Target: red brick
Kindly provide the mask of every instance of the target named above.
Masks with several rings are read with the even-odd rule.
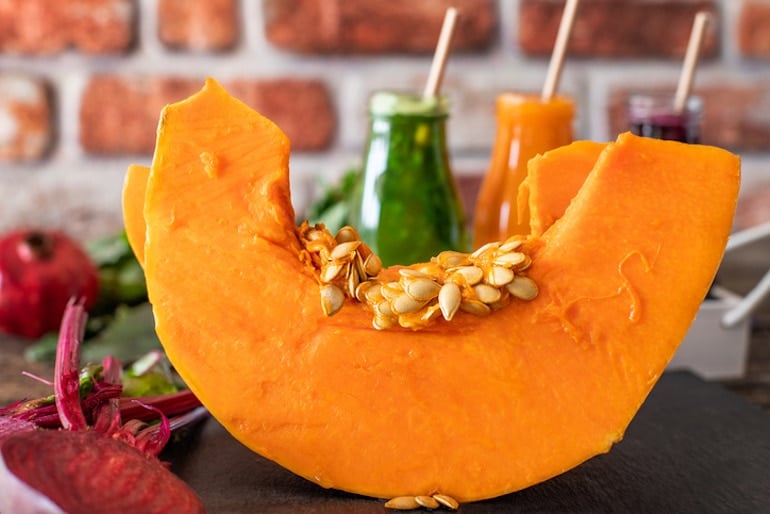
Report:
[[[451,6],[457,7],[459,14],[452,42],[452,51],[466,51],[481,50],[488,47],[496,34],[497,19],[496,4],[491,0],[435,0],[430,2],[407,0],[358,0],[354,2],[335,0],[321,2],[316,0],[264,0],[263,6],[267,37],[274,45],[292,51],[315,54],[332,53],[429,53],[434,51],[446,9]]]
[[[80,143],[85,150],[94,154],[151,154],[154,148],[159,114],[164,105],[180,100],[199,90],[204,80],[189,78],[96,76],[87,86],[82,98],[80,116]],[[223,84],[233,94],[277,123],[289,137],[295,150],[315,151],[325,149],[329,146],[336,129],[335,113],[328,91],[323,83],[309,79],[275,79],[271,80],[239,80]]]
[[[764,115],[770,102],[770,81],[745,84],[717,84],[695,88],[693,93],[703,98],[704,110],[701,133],[701,142],[729,149],[733,151],[766,151],[770,146],[770,119]],[[619,88],[611,93],[609,101],[608,114],[610,137],[628,128],[625,111],[625,104],[630,92],[638,92],[643,90],[638,88]],[[672,84],[667,87],[661,85],[661,89],[675,91],[676,85]]]
[[[152,78],[148,77],[132,78],[105,75],[94,77],[87,86],[82,96],[80,115],[80,144],[86,151],[96,154],[151,154],[154,148],[156,133],[160,112],[164,105],[180,100],[199,90],[202,85],[202,80],[170,78]]]
[[[48,85],[41,80],[24,76],[6,74],[0,76],[0,161],[28,161],[42,159],[51,147],[52,139],[50,92]]]
[[[678,58],[684,55],[695,14],[703,10],[713,14],[712,20],[707,29],[701,49],[701,57],[705,59],[715,57],[719,49],[718,9],[715,1],[677,0],[662,2],[658,0],[584,0],[579,4],[568,48],[568,54],[573,56],[588,57]],[[549,56],[552,51],[565,2],[564,0],[521,0],[519,16],[518,43],[523,53],[533,56]]]
[[[737,32],[740,51],[746,56],[759,58],[770,59],[770,3],[757,1],[748,1],[743,4],[741,10],[738,23],[739,23]]]
[[[217,51],[226,50],[233,47],[239,38],[239,28],[237,16],[237,0],[160,0],[158,4],[158,24],[159,38],[166,46],[174,48],[194,50]]]
[[[322,81],[307,79],[277,79],[273,80],[239,80],[228,84],[231,93],[276,123],[289,136],[293,150],[316,151],[328,149],[335,135],[337,123],[335,109],[326,85]]]
[[[61,52],[71,47],[88,54],[118,53],[128,50],[132,45],[134,36],[133,27],[136,8],[134,0],[5,0],[0,3],[0,51],[21,54],[52,54]]]

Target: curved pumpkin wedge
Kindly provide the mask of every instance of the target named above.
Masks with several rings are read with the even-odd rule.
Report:
[[[570,144],[533,157],[528,163],[528,172],[519,189],[518,206],[529,206],[531,235],[540,235],[556,220],[561,217],[592,169],[599,155],[608,144],[589,141],[576,141]]]
[[[368,310],[350,299],[334,317],[321,313],[317,276],[300,261],[288,180],[289,144],[280,129],[209,81],[200,93],[164,109],[143,208],[146,221],[145,270],[159,337],[176,369],[213,415],[244,445],[317,484],[381,498],[441,492],[464,502],[499,496],[547,480],[606,450],[619,440],[686,333],[718,267],[729,233],[739,186],[739,159],[720,149],[622,135],[604,150],[565,214],[542,235],[529,241],[533,262],[528,275],[539,284],[540,294],[531,302],[516,302],[483,318],[459,312],[451,322],[440,321],[423,330],[373,330]]]
[[[143,265],[144,257],[144,246],[146,226],[143,212],[144,206],[144,201],[150,169],[143,166],[133,164],[128,167],[125,177],[122,196],[124,216],[124,226],[129,244],[140,265]]]

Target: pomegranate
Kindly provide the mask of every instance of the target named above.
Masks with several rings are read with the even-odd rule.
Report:
[[[25,338],[33,339],[58,330],[68,301],[72,297],[81,298],[86,309],[90,308],[96,301],[99,289],[99,273],[97,267],[82,247],[62,231],[48,229],[22,229],[11,232],[0,238],[0,331]]]

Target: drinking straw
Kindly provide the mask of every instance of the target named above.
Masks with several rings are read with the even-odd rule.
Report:
[[[674,100],[674,106],[675,112],[680,113],[684,110],[686,102],[691,92],[694,73],[698,58],[698,56],[706,25],[710,18],[710,13],[702,11],[696,14],[691,32],[690,37],[686,51],[683,67]]]
[[[434,97],[437,93],[440,87],[443,77],[445,65],[454,28],[458,13],[456,8],[450,7],[446,11],[438,41],[430,71],[423,95],[426,99]]]
[[[579,0],[567,0],[562,15],[555,43],[541,96],[541,101],[545,103],[550,101],[555,93],[560,77],[567,45],[574,21],[575,15]]]

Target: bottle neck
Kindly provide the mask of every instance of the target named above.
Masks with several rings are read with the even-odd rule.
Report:
[[[524,165],[534,155],[571,143],[573,139],[573,127],[574,107],[572,102],[563,98],[555,98],[548,102],[542,102],[538,96],[508,93],[498,96],[496,104],[497,128],[495,144],[497,153],[504,151],[509,166],[518,163]],[[518,155],[511,155],[514,151]]]

